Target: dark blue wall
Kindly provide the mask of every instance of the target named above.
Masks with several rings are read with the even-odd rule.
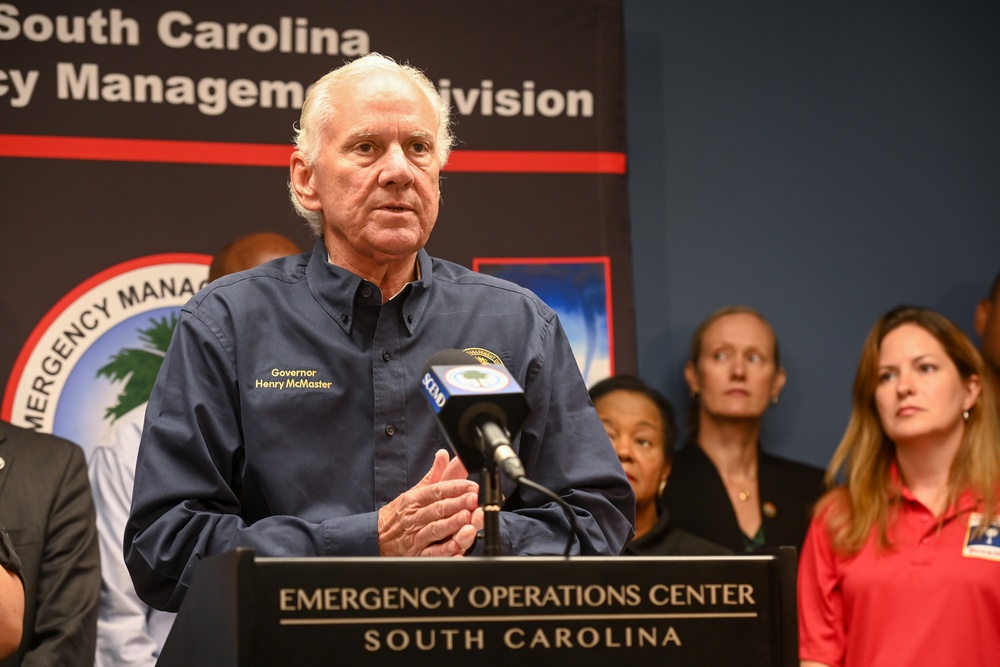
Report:
[[[630,194],[639,370],[644,379],[668,393],[683,416],[688,402],[681,371],[692,331],[703,317],[720,306],[741,303],[759,307],[777,329],[790,382],[765,422],[764,445],[774,453],[825,466],[847,423],[852,382],[861,343],[877,316],[901,301],[928,306],[947,314],[973,337],[972,310],[1000,268],[1000,4],[991,1],[822,3],[677,0],[625,0]]]

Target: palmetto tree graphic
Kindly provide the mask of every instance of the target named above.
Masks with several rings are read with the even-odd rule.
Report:
[[[486,387],[486,381],[492,377],[488,374],[477,370],[468,370],[461,373],[462,379],[471,383],[475,383],[481,387]]]
[[[97,371],[97,377],[105,376],[113,382],[124,382],[122,390],[118,395],[116,404],[106,409],[104,418],[113,422],[134,408],[147,401],[158,373],[178,319],[176,313],[161,319],[150,318],[151,327],[138,330],[139,336],[146,348],[125,348],[113,355],[108,363]]]

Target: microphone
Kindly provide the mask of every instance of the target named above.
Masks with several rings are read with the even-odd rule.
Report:
[[[525,468],[511,445],[511,438],[517,433],[527,416],[528,408],[523,391],[507,369],[501,365],[482,364],[472,355],[457,349],[447,349],[434,354],[426,364],[422,381],[423,393],[445,429],[453,447],[468,470],[482,469],[487,460],[492,460],[512,479],[517,481],[525,477]]]

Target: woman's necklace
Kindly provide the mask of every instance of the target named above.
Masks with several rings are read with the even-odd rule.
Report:
[[[737,479],[723,477],[723,481],[729,493],[733,495],[744,503],[750,501],[754,496],[753,490],[756,484],[756,480],[750,475],[740,475]]]

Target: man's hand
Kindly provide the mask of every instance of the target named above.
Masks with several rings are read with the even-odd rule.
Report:
[[[477,533],[483,526],[482,509],[478,507],[478,485],[467,479],[467,471],[457,457],[449,461],[449,455],[444,449],[436,453],[432,467],[420,482],[382,508],[378,516],[378,536],[380,552],[382,556],[460,556],[473,545]]]

